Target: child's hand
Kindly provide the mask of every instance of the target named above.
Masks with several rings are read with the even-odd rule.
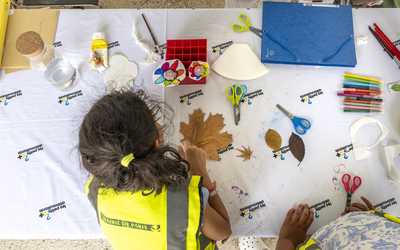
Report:
[[[198,175],[204,177],[208,176],[206,167],[207,153],[202,149],[195,146],[191,146],[189,141],[185,140],[183,143],[185,149],[183,150],[181,146],[178,146],[179,152],[183,158],[187,160],[190,164],[190,170],[188,171],[189,175]]]
[[[290,241],[295,247],[303,242],[306,238],[306,234],[308,229],[312,223],[314,218],[314,212],[308,210],[309,206],[307,203],[305,205],[301,204],[295,209],[290,209],[287,214],[280,231],[279,236],[279,240],[284,241]]]
[[[371,202],[367,199],[365,197],[361,196],[361,198],[365,203],[366,204],[358,203],[351,203],[349,207],[346,208],[346,211],[349,212],[353,212],[366,211],[373,210],[375,209]],[[342,215],[346,214],[347,213],[343,212]]]

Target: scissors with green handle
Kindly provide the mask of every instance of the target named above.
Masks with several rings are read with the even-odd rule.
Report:
[[[234,110],[235,125],[238,125],[238,123],[240,119],[240,100],[244,93],[243,92],[243,88],[239,85],[235,85],[237,86],[229,86],[226,91],[226,94],[233,106]]]
[[[232,29],[236,32],[250,31],[252,32],[261,38],[262,38],[262,31],[259,29],[252,27],[252,26],[247,15],[243,14],[241,14],[238,16],[239,20],[240,20],[248,26],[249,27],[245,27],[238,24],[234,24],[232,25]]]

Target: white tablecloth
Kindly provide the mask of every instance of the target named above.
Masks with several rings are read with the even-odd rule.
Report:
[[[238,82],[224,78],[212,71],[207,78],[207,84],[165,88],[152,85],[151,75],[157,64],[139,66],[139,74],[135,82],[171,104],[175,111],[175,131],[170,141],[179,145],[183,135],[179,133],[179,122],[188,123],[188,115],[200,107],[207,114],[223,114],[225,125],[223,129],[234,136],[232,146],[220,153],[221,161],[208,161],[209,172],[229,213],[234,236],[277,236],[285,214],[290,208],[306,202],[319,208],[316,218],[308,233],[312,233],[339,216],[344,209],[346,194],[340,180],[344,172],[361,176],[363,183],[353,196],[353,201],[360,201],[361,194],[368,197],[374,205],[390,200],[382,210],[400,217],[399,207],[400,195],[399,188],[389,182],[385,168],[386,162],[383,146],[400,144],[400,96],[391,95],[384,86],[385,113],[370,115],[390,128],[390,133],[382,143],[372,150],[372,157],[355,162],[352,150],[339,158],[336,150],[350,144],[349,126],[364,115],[341,113],[341,100],[335,93],[340,90],[344,72],[382,78],[386,83],[400,79],[400,71],[367,30],[375,21],[393,41],[400,38],[400,11],[395,9],[353,9],[355,36],[369,36],[369,43],[357,48],[358,65],[354,68],[342,68],[277,65],[270,64],[271,72],[265,76],[255,80]],[[141,17],[144,13],[159,43],[163,44],[168,39],[208,39],[208,61],[211,65],[220,55],[211,51],[212,47],[230,41],[249,44],[260,54],[261,40],[251,32],[237,33],[232,31],[231,24],[238,22],[237,14],[246,13],[254,27],[261,28],[262,9],[226,10],[61,10],[55,41],[62,45],[58,47],[82,75],[77,88],[68,93],[59,92],[30,70],[5,75],[3,70],[0,76],[0,96],[13,96],[13,92],[20,91],[15,96],[0,104],[1,149],[0,154],[0,198],[2,196],[0,238],[92,238],[103,237],[93,210],[83,191],[87,178],[86,174],[80,167],[76,146],[80,120],[95,100],[106,93],[104,74],[90,75],[88,61],[92,32],[105,32],[107,42],[120,45],[109,49],[110,57],[120,53],[138,64],[146,59],[147,55],[131,36],[132,23],[136,22],[141,37],[152,44],[151,38]],[[282,146],[287,146],[294,125],[275,106],[277,102],[295,115],[311,120],[312,128],[302,137],[307,152],[300,166],[290,152],[284,152],[282,158],[274,157],[274,152],[265,144],[264,135],[268,129],[275,129],[283,138]],[[225,95],[226,88],[233,84],[246,84],[249,92],[264,93],[241,105],[241,120],[238,126],[234,125],[232,106]],[[357,135],[361,145],[371,145],[381,132],[376,125],[365,125]],[[237,156],[242,146],[251,148],[254,157],[245,162]],[[310,99],[312,104],[301,102],[300,96],[319,89],[323,93]],[[190,99],[190,104],[181,102],[181,96],[200,90],[204,94]],[[75,93],[67,105],[58,102],[62,95]]]

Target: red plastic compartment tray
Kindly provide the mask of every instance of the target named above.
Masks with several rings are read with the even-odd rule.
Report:
[[[188,69],[192,61],[200,61],[207,62],[207,39],[183,39],[181,40],[167,40],[167,45],[166,60],[179,59],[183,63],[186,70],[186,79],[182,80],[180,84],[206,84],[206,76],[197,81],[190,78]]]

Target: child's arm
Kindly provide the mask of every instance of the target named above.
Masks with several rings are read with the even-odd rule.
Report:
[[[283,223],[279,234],[279,238],[276,246],[276,250],[293,250],[306,239],[306,234],[308,229],[311,225],[313,221],[314,217],[313,211],[308,211],[308,204],[301,204],[295,209],[290,209],[287,214]]]
[[[218,194],[213,197],[209,197],[207,205],[203,214],[203,225],[201,229],[201,232],[210,239],[216,241],[222,240],[223,243],[228,239],[232,232],[231,231],[230,223],[228,214],[223,203]],[[197,175],[203,177],[203,187],[210,189],[214,187],[210,179],[207,171],[206,166],[207,153],[203,150],[194,146],[191,146],[189,141],[185,141],[183,142],[185,149],[184,151],[179,145],[179,150],[181,155],[190,163],[189,175]]]
[[[232,232],[231,230],[229,218],[228,214],[224,205],[218,194],[217,193],[214,197],[209,197],[207,205],[203,215],[203,225],[201,231],[204,235],[211,239],[215,241],[219,241],[221,240],[223,244],[228,240]],[[212,188],[213,186],[210,179],[207,173],[207,177],[203,181],[203,186],[208,189]]]

